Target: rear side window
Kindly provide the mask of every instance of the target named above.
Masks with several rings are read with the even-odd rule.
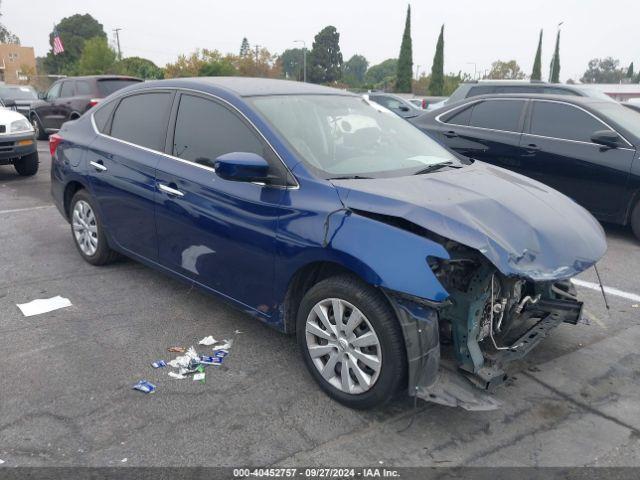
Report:
[[[182,95],[177,115],[173,147],[173,156],[211,167],[218,156],[233,152],[250,152],[268,158],[262,143],[256,133],[252,130],[236,115],[218,103],[191,95]]]
[[[571,90],[564,89],[551,87],[545,87],[544,90],[544,94],[560,95],[579,96],[579,94]]]
[[[491,86],[475,86],[470,89],[467,95],[467,98],[475,96],[488,94],[493,93],[495,87]]]
[[[586,112],[568,104],[553,102],[546,102],[534,101],[530,130],[532,134],[549,137],[586,142],[590,142],[591,137],[594,132],[599,130],[608,129],[605,125]]]
[[[114,114],[111,131],[111,136],[141,146],[158,151],[164,151],[166,135],[166,128],[170,111],[172,94],[163,92],[155,92],[130,96],[122,99]]]
[[[108,125],[108,121],[117,103],[116,101],[112,101],[103,105],[93,114],[95,123],[98,130],[102,133],[108,133],[106,130]]]
[[[97,84],[99,93],[100,93],[101,97],[105,97],[119,90],[128,86],[136,84],[141,82],[139,80],[123,79],[106,79],[104,80],[98,80]]]
[[[62,98],[66,98],[74,96],[74,86],[72,81],[66,81],[64,82],[63,82],[61,91],[60,96]]]
[[[76,95],[91,95],[92,91],[90,83],[86,81],[76,81]]]
[[[531,86],[504,85],[506,86],[498,86],[494,87],[494,93],[501,94],[505,94],[512,93],[516,94],[523,93],[542,93],[542,88],[538,88]]]
[[[492,100],[482,102],[475,105],[472,110],[469,125],[475,127],[514,132],[520,132],[520,120],[525,101],[515,100]]]

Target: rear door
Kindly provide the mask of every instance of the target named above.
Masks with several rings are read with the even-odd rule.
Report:
[[[247,121],[231,107],[210,97],[182,93],[175,115],[175,133],[167,147],[173,158],[163,158],[158,166],[157,175],[158,189],[156,211],[160,263],[168,268],[264,314],[271,314],[274,307],[273,294],[276,227],[281,211],[280,205],[284,190],[273,186],[225,180],[215,174],[213,163],[218,156],[232,152],[249,152],[259,154],[271,164],[272,174],[278,176],[283,175],[284,166],[264,140]]]
[[[93,192],[108,233],[117,246],[127,252],[157,262],[158,250],[155,226],[154,197],[156,189],[155,174],[156,168],[164,155],[167,128],[174,94],[170,89],[133,94],[101,106],[94,114],[94,121],[100,132],[87,154],[88,170]]]
[[[607,148],[590,141],[593,132],[600,130],[612,130],[607,124],[582,108],[565,102],[546,100],[534,100],[525,133],[522,138],[523,155],[522,159],[523,173],[539,180],[569,196],[589,210],[600,219],[617,221],[627,203],[626,187],[634,155],[634,148]]]
[[[440,142],[466,156],[514,170],[519,170],[520,146],[520,137],[523,126],[526,101],[518,99],[490,99],[476,102],[468,106],[457,110],[452,114],[444,114],[438,117],[437,128]]]

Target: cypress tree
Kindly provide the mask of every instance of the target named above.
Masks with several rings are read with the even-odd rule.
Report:
[[[442,25],[437,44],[431,71],[431,77],[429,85],[429,93],[434,96],[440,96],[444,94],[444,25]]]
[[[543,34],[543,30],[541,29],[539,37],[539,41],[537,51],[535,57],[532,74],[531,75],[531,80],[541,80],[542,78],[541,66],[542,44]]]
[[[634,62],[631,62],[628,68],[626,76],[628,78],[633,79],[634,75]]]
[[[407,10],[405,26],[399,55],[397,71],[396,92],[407,93],[411,93],[412,89],[413,68],[412,53],[411,26],[411,15],[410,4]]]
[[[549,81],[552,83],[559,83],[560,71],[560,55],[559,51],[560,39],[560,31],[558,30],[555,49],[551,64],[550,76]]]

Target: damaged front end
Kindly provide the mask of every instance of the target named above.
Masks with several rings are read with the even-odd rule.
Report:
[[[578,301],[571,283],[567,281],[535,281],[502,274],[480,253],[452,241],[447,241],[444,246],[451,256],[449,260],[430,258],[428,263],[438,280],[450,295],[447,301],[438,304],[397,294],[389,293],[401,323],[407,346],[409,365],[409,393],[431,402],[473,410],[486,410],[498,408],[500,404],[490,393],[509,378],[508,371],[509,364],[524,357],[560,323],[577,324],[581,318],[583,303]]]

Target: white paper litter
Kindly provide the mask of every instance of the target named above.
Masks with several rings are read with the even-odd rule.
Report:
[[[59,296],[58,296],[47,299],[37,299],[27,303],[21,304],[17,304],[17,306],[26,317],[32,316],[53,311],[59,309],[71,306],[72,304],[69,299]]]
[[[121,462],[123,463],[127,462],[128,458],[126,458],[126,457],[122,459]]]
[[[199,344],[202,345],[208,346],[212,345],[217,342],[216,341],[211,335],[208,336],[199,341]]]
[[[182,379],[186,378],[185,375],[180,374],[178,373],[172,372],[168,372],[168,375],[173,378],[178,379]]]
[[[205,373],[197,373],[193,375],[193,381],[197,381],[204,380],[205,378]]]
[[[5,463],[5,461],[1,459],[0,460],[0,465],[4,463]]]
[[[214,343],[213,345],[213,349],[214,351],[223,350],[227,350],[227,351],[232,347],[233,343],[233,339],[225,339]]]

